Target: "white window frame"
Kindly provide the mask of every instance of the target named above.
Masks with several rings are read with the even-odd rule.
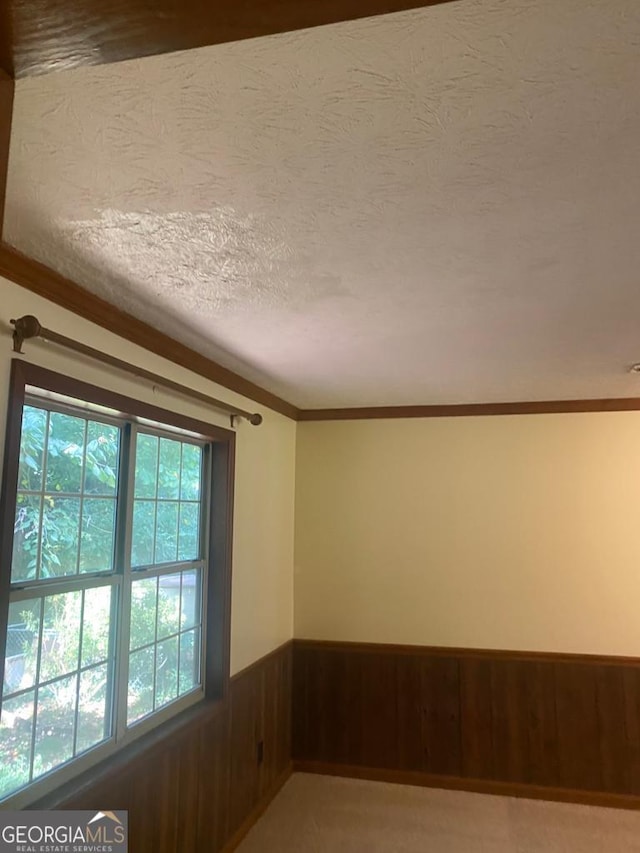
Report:
[[[36,591],[43,595],[109,585],[114,589],[111,631],[119,645],[112,665],[111,736],[100,744],[75,757],[1,800],[0,808],[21,808],[28,807],[204,699],[217,703],[226,697],[229,679],[231,515],[235,433],[145,405],[15,360],[12,376],[0,519],[2,525],[0,551],[5,557],[0,579],[0,670],[4,669],[4,652],[7,636],[9,603],[34,597]],[[10,584],[14,512],[17,496],[17,459],[12,466],[7,457],[20,442],[20,428],[24,405],[33,405],[115,425],[120,428],[120,453],[116,511],[115,556],[113,570]],[[127,722],[127,693],[132,581],[190,570],[201,570],[200,623],[200,682],[197,687],[128,726]],[[200,505],[200,556],[196,560],[161,563],[131,568],[136,438],[139,432],[195,444],[202,449],[202,483]],[[221,518],[213,522],[212,505],[216,488],[219,498],[226,498]],[[215,465],[215,452],[223,444],[226,471]],[[129,407],[108,411],[104,408],[104,396]],[[60,393],[59,387],[66,389],[77,385],[78,397]],[[16,394],[22,384],[22,396]]]

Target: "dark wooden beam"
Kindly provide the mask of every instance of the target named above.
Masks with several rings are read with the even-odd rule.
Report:
[[[267,407],[291,418],[297,418],[297,408],[275,395],[192,349],[167,336],[148,324],[135,318],[82,288],[77,284],[44,265],[27,257],[5,244],[0,244],[0,275],[74,313],[174,363]]]
[[[452,0],[208,0],[98,0],[0,0],[0,64],[18,78],[88,64],[99,64],[269,35],[440,4]]]
[[[640,410],[640,398],[607,398],[603,399],[586,399],[463,404],[368,407],[298,410],[297,421],[324,421],[347,420],[461,417],[486,416],[527,415],[559,413],[572,413],[626,411]]]
[[[14,92],[14,80],[0,68],[0,238],[2,234],[8,167]]]

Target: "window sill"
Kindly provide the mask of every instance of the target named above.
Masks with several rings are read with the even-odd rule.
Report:
[[[126,772],[133,763],[144,759],[157,747],[164,742],[173,742],[191,728],[203,726],[221,714],[225,706],[224,699],[205,699],[193,706],[180,712],[174,717],[141,736],[132,743],[126,745],[91,768],[28,806],[29,810],[35,809],[46,810],[50,809],[67,808],[76,801],[81,799],[94,788],[106,782],[113,776]]]

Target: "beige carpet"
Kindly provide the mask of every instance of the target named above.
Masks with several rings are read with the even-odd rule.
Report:
[[[473,794],[295,773],[238,849],[238,853],[538,853],[613,853],[640,852],[640,813],[636,812]]]

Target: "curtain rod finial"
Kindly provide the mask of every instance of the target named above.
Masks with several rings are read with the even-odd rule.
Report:
[[[259,425],[263,422],[263,418],[261,414],[257,413],[255,413],[250,416],[249,421],[252,425]]]
[[[14,326],[13,339],[13,344],[14,352],[22,353],[22,344],[25,339],[39,336],[41,332],[42,328],[40,323],[36,317],[32,315],[26,315],[15,320],[11,318],[10,323]]]

